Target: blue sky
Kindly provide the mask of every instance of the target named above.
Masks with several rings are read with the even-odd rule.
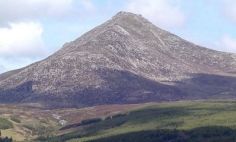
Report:
[[[217,50],[236,53],[236,0],[16,0],[0,0],[0,72],[6,71],[22,67],[41,59],[45,58],[62,47],[64,43],[75,39],[84,33],[109,19],[119,11],[128,11],[142,15],[159,27],[169,31],[197,44]]]

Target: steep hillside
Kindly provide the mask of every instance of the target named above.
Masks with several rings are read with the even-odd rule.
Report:
[[[37,102],[52,106],[75,106],[80,107],[101,104],[124,103],[137,103],[153,101],[164,101],[188,99],[229,98],[236,98],[236,55],[212,50],[196,45],[157,27],[141,16],[125,12],[120,12],[110,20],[90,31],[74,41],[65,44],[62,49],[57,52],[46,59],[16,71],[0,75],[0,101],[4,103]]]

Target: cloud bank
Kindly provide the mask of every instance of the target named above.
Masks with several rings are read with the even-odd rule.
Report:
[[[73,8],[73,4],[74,0],[0,0],[0,6],[1,4],[0,13],[0,72],[3,71],[21,67],[26,65],[37,60],[47,56],[49,53],[49,47],[46,47],[43,36],[44,30],[43,24],[41,23],[42,21],[55,20],[55,19],[60,21],[71,13],[75,12]],[[82,0],[80,4],[87,8],[92,8],[92,5],[84,0]]]
[[[41,56],[45,55],[47,51],[46,50],[42,37],[43,30],[40,24],[38,23],[31,22],[27,23],[10,23],[8,27],[6,27],[0,28],[0,57],[20,57],[18,58],[28,57],[28,58]]]
[[[70,9],[72,5],[72,0],[1,0],[0,3],[1,6],[0,11],[0,23],[3,24],[8,24],[8,22],[16,22],[24,20],[29,20],[47,17],[60,17],[66,14]]]

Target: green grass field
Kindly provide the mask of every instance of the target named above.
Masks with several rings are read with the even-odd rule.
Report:
[[[0,118],[0,130],[2,130],[9,129],[13,127],[13,125],[8,119],[4,118]]]
[[[47,142],[236,142],[236,101],[222,100],[220,101],[186,101],[178,102],[141,104],[119,112],[117,108],[123,108],[123,107],[111,106],[101,107],[104,113],[99,113],[99,115],[95,115],[100,110],[96,107],[90,108],[77,109],[53,110],[47,111],[39,109],[29,109],[25,112],[26,108],[19,109],[16,107],[5,106],[0,109],[6,112],[0,118],[0,128],[2,131],[3,136],[13,137],[14,141]],[[65,119],[70,120],[67,126],[60,126],[57,121],[52,115],[54,113],[62,115],[65,114]],[[81,121],[80,118],[84,116],[84,112],[87,112],[89,117],[85,116],[85,121]],[[115,108],[116,107],[115,112],[106,114],[106,112]],[[81,124],[79,125],[73,125],[69,128],[70,124]],[[91,113],[94,117],[90,117]],[[66,116],[70,114],[70,118]],[[124,106],[128,108],[130,106]],[[96,119],[91,119],[96,117]]]
[[[41,135],[48,135],[52,132],[54,132],[58,125],[56,121],[51,117],[51,115],[44,114],[40,109],[41,108],[33,108],[25,107],[14,105],[2,105],[4,104],[0,105],[0,130],[3,138],[4,137],[9,137],[13,138],[14,141],[18,141],[25,142],[29,140],[30,141]]]
[[[60,135],[62,136],[52,138],[51,141],[85,142],[156,142],[204,142],[231,142],[236,141],[236,102],[232,101],[199,101],[193,102],[187,101],[185,102],[181,102],[163,103],[146,105],[142,108],[128,112],[126,115],[121,115],[110,119],[106,119],[100,122],[84,126],[81,126],[66,134]]]

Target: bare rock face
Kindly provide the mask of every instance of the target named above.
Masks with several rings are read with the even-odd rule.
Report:
[[[74,41],[65,44],[62,49],[57,52],[46,59],[23,68],[0,75],[0,102],[5,103],[37,102],[52,106],[74,106],[81,107],[101,104],[124,103],[137,103],[153,101],[167,101],[187,99],[229,98],[236,98],[236,55],[212,50],[196,45],[157,27],[141,16],[125,12],[120,12],[110,20],[90,31]]]

